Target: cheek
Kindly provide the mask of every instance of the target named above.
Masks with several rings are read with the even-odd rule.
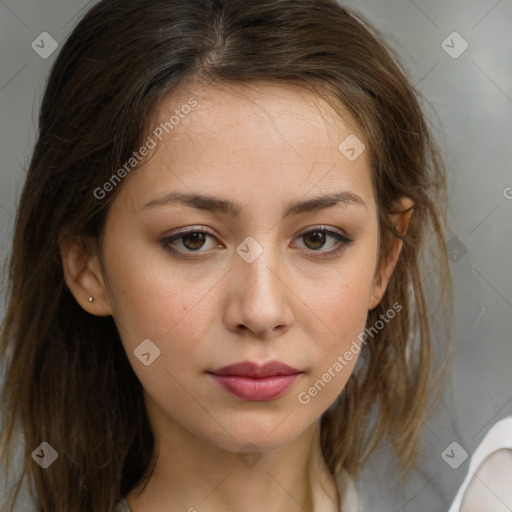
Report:
[[[325,285],[317,293],[318,316],[330,333],[329,338],[333,345],[339,345],[356,331],[363,329],[368,311],[372,288],[374,259],[370,258],[360,258],[354,255],[353,261],[349,262],[327,281]]]
[[[215,276],[205,271],[203,275],[192,276],[188,274],[186,280],[183,275],[162,250],[139,243],[123,247],[114,236],[104,250],[107,266],[109,298],[113,316],[119,329],[124,345],[128,351],[132,350],[145,339],[150,339],[162,349],[164,340],[172,337],[174,349],[179,352],[183,346],[190,348],[196,346],[206,328],[207,315],[204,310],[209,304],[208,295],[216,282]]]
[[[172,404],[172,410],[190,410],[190,397],[183,389],[192,389],[198,374],[210,365],[202,343],[208,331],[208,293],[214,285],[211,277],[191,284],[181,276],[174,272],[171,265],[151,265],[149,259],[138,259],[134,257],[130,262],[118,259],[110,278],[109,283],[114,300],[113,307],[113,316],[130,363],[141,384],[154,401],[159,404]],[[149,352],[150,363],[147,367],[139,355]],[[148,265],[141,266],[137,261],[147,261]],[[141,346],[150,347],[142,352]]]
[[[356,354],[347,354],[346,362],[344,362],[343,376],[338,377],[334,386],[340,389],[335,394],[339,392],[348,378],[354,367],[359,353],[356,347],[360,345],[358,336],[364,329],[368,311],[368,299],[369,285],[351,284],[344,285],[337,295],[333,296],[331,301],[326,302],[325,309],[326,313],[325,318],[329,320],[329,336],[318,338],[319,344],[317,345],[318,355],[317,363],[314,373],[318,377],[332,367],[334,363],[352,347]]]
[[[190,351],[199,344],[207,328],[207,321],[208,315],[205,310],[209,303],[208,294],[213,285],[208,281],[190,285],[177,276],[148,273],[137,274],[137,269],[131,268],[132,273],[123,280],[122,293],[117,294],[113,315],[120,328],[124,330],[123,334],[123,341],[129,346],[135,345],[146,338],[152,339],[162,349],[166,340],[173,339],[173,351],[178,353],[185,349]]]
[[[311,374],[301,387],[298,402],[312,408],[320,414],[332,403],[341,392],[353,371],[360,353],[361,340],[357,337],[364,331],[373,281],[373,271],[375,260],[371,257],[372,251],[365,255],[356,255],[347,263],[342,271],[337,273],[319,293],[320,298],[317,304],[321,313],[317,316],[322,320],[322,328],[326,335],[322,336],[316,335],[311,337],[315,340],[315,354],[312,359],[314,362]]]

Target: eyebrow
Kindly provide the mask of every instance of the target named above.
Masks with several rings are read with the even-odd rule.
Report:
[[[220,213],[237,217],[240,215],[242,209],[241,205],[228,200],[206,195],[189,193],[175,192],[171,192],[163,197],[153,200],[144,205],[143,209],[179,203],[187,206],[216,213]],[[327,194],[301,201],[290,201],[283,210],[282,218],[303,213],[312,212],[338,205],[342,206],[355,205],[366,208],[365,202],[359,195],[346,191]]]

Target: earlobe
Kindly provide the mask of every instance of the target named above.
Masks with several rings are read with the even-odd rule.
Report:
[[[378,306],[383,297],[390,279],[394,270],[403,246],[403,241],[399,238],[395,238],[391,251],[387,259],[381,266],[375,277],[371,296],[368,308],[370,310]],[[413,207],[414,205],[411,199],[405,197],[400,200],[398,207],[402,213],[393,214],[390,217],[398,233],[403,237],[406,235],[412,215],[414,211]]]
[[[83,309],[91,314],[98,316],[106,316],[111,315],[111,311],[107,296],[103,277],[97,254],[94,254],[84,241],[70,238],[62,238],[59,243],[65,281],[69,289],[77,301]]]

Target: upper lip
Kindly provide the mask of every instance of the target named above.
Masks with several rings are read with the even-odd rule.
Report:
[[[236,363],[208,372],[218,376],[237,376],[244,377],[261,378],[277,376],[292,375],[302,373],[301,371],[278,361],[273,361],[263,364],[247,361]]]

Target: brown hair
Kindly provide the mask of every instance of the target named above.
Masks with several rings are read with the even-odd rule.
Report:
[[[110,512],[118,500],[149,474],[154,446],[140,384],[127,359],[112,317],[97,317],[84,312],[65,285],[58,241],[65,232],[85,241],[99,238],[107,210],[122,183],[100,201],[93,194],[127,161],[147,135],[148,122],[164,96],[196,76],[223,83],[249,83],[256,80],[297,85],[324,97],[339,111],[348,112],[367,139],[379,217],[380,257],[383,262],[398,234],[390,220],[394,202],[403,195],[413,199],[414,211],[399,260],[380,305],[368,313],[367,325],[371,325],[397,301],[403,306],[399,316],[364,346],[360,365],[350,378],[343,393],[322,417],[322,450],[332,472],[342,467],[355,476],[369,453],[387,436],[402,468],[408,470],[415,463],[419,430],[428,400],[433,371],[431,320],[420,271],[428,242],[439,280],[439,303],[451,311],[450,274],[445,252],[446,190],[444,167],[413,86],[399,59],[380,34],[354,10],[342,7],[334,0],[103,0],[90,9],[68,38],[54,63],[41,104],[38,136],[18,209],[9,272],[9,301],[1,336],[0,354],[7,361],[2,403],[5,413],[0,448],[8,472],[16,427],[24,436],[23,466],[9,501],[11,511],[25,476],[32,479],[38,509],[45,512]],[[44,471],[31,460],[31,453],[43,440],[58,448],[59,461]]]

